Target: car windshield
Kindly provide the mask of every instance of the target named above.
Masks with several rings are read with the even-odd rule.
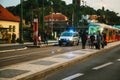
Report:
[[[74,34],[69,32],[65,32],[60,35],[62,36],[72,36]]]

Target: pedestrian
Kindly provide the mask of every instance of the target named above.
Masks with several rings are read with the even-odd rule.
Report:
[[[90,37],[90,44],[91,48],[94,48],[94,44],[95,38],[95,33],[93,33]]]
[[[104,40],[104,46],[107,46],[106,36],[106,32],[104,30],[103,34]]]
[[[12,43],[15,43],[16,41],[16,34],[14,32],[12,35]]]
[[[97,32],[96,40],[96,44],[95,45],[96,49],[100,49],[101,45],[100,47],[101,43],[101,37],[102,39],[100,31]]]
[[[82,47],[82,49],[85,49],[85,47],[88,35],[87,34],[86,30],[85,29],[81,35]]]
[[[101,37],[101,45],[103,49],[105,45],[105,36],[104,32],[102,32]]]
[[[47,44],[48,46],[48,41],[47,36],[48,38],[47,31],[45,30],[43,35],[44,37],[44,44]]]
[[[41,44],[41,35],[39,34],[38,39],[40,46]]]
[[[91,41],[89,37],[87,40],[89,48],[91,48]]]

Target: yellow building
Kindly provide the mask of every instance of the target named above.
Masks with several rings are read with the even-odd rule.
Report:
[[[12,38],[12,34],[15,33],[16,34],[16,38],[14,39],[18,39],[19,37],[19,28],[20,18],[17,16],[15,16],[5,8],[1,5],[0,6],[0,43],[5,43],[3,42],[7,43],[11,43]]]

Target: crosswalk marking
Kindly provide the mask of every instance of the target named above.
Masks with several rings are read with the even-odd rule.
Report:
[[[61,80],[71,80],[80,76],[85,75],[81,73],[77,73],[77,74],[72,75]]]

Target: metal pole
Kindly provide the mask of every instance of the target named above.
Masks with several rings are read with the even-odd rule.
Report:
[[[22,6],[23,4],[23,0],[20,0],[21,5],[20,6],[21,13],[20,16],[20,43],[23,43],[23,27],[22,23],[23,15],[23,10]]]
[[[42,40],[44,40],[44,0],[43,0],[42,5]]]
[[[43,35],[44,31],[44,0],[43,0],[42,7],[42,34],[44,37],[44,33]]]
[[[54,25],[53,13],[53,2],[51,0],[51,8],[52,20],[51,18],[52,24],[52,36],[54,39],[54,27],[53,23]]]

